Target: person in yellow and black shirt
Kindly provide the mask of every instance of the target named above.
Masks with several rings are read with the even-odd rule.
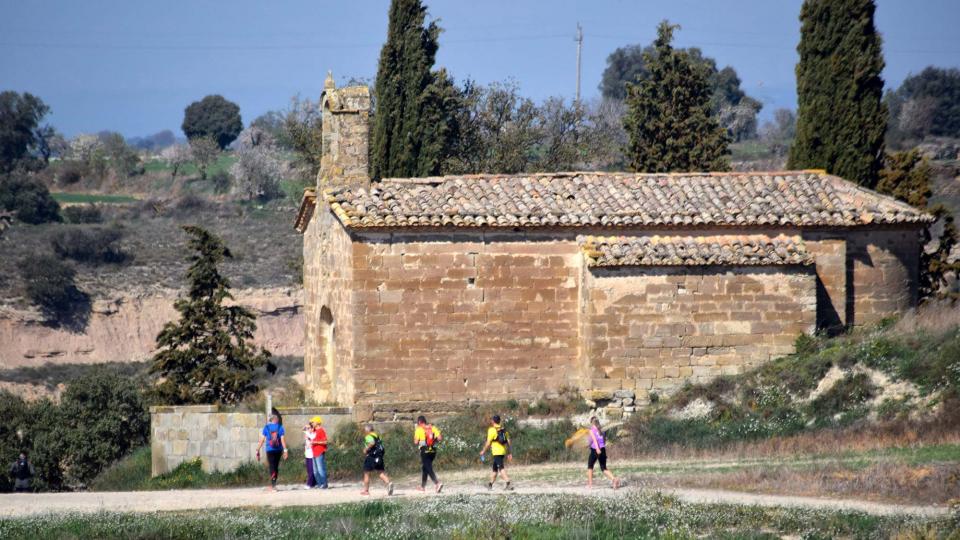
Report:
[[[512,460],[512,455],[510,451],[510,440],[509,435],[502,425],[500,415],[494,415],[491,419],[491,425],[487,431],[486,443],[480,453],[481,462],[488,448],[491,448],[492,460],[492,471],[488,485],[488,489],[492,490],[494,482],[496,481],[498,474],[502,476],[505,482],[505,490],[512,490],[510,479],[505,469],[505,460]]]
[[[438,428],[427,423],[426,418],[422,415],[418,417],[414,435],[414,443],[419,449],[422,468],[422,474],[421,485],[417,491],[425,491],[426,482],[428,477],[432,480],[435,485],[435,490],[438,494],[442,491],[443,483],[439,481],[433,469],[433,462],[436,456],[437,450],[437,446],[442,439],[441,431]]]

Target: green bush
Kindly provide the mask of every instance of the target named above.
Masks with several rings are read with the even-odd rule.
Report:
[[[7,174],[0,175],[0,208],[14,213],[15,217],[22,222],[33,224],[61,221],[59,204],[53,199],[45,185],[29,178],[25,173],[15,172]]]
[[[60,165],[57,171],[56,178],[57,183],[61,185],[70,185],[80,182],[87,173],[87,169],[84,163],[80,161],[63,161]]]
[[[128,259],[128,255],[121,250],[117,243],[122,238],[123,234],[121,230],[116,228],[94,228],[70,227],[56,233],[51,240],[53,250],[59,257],[92,264],[111,263],[123,263]]]
[[[102,211],[98,205],[90,203],[85,205],[77,205],[64,207],[62,213],[67,222],[73,224],[90,224],[101,223],[103,219]]]
[[[89,299],[75,284],[75,270],[71,265],[49,255],[36,255],[22,260],[19,265],[20,274],[26,285],[26,292],[32,303],[38,307],[48,319],[57,322],[70,322],[89,309]]]
[[[88,373],[71,382],[63,395],[59,413],[61,417],[70,419],[70,428],[64,435],[64,445],[69,456],[69,475],[82,482],[90,481],[107,466],[133,450],[147,443],[149,436],[150,416],[140,391],[130,380],[104,370],[97,370]]]
[[[56,413],[57,406],[47,400],[40,400],[32,403],[3,390],[0,394],[0,416],[3,420],[0,424],[0,465],[3,473],[0,479],[0,491],[12,491],[14,481],[5,473],[21,451],[26,452],[36,471],[36,476],[33,480],[33,487],[40,490],[49,489],[58,489],[62,486],[63,478],[61,463],[63,456],[60,441],[63,434],[64,424]]]

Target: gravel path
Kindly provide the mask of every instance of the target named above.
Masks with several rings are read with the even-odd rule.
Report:
[[[300,486],[282,486],[278,492],[270,493],[261,488],[252,488],[119,492],[92,492],[25,494],[0,494],[0,518],[25,516],[50,513],[141,512],[197,510],[216,508],[298,506],[338,504],[385,498],[386,492],[382,485],[377,485],[370,496],[359,495],[359,484],[334,484],[326,491],[300,489]],[[853,500],[842,500],[792,496],[759,495],[728,491],[695,489],[667,488],[659,491],[692,503],[718,503],[748,505],[796,507],[835,510],[853,510],[877,515],[908,514],[927,517],[943,516],[949,513],[949,509],[943,507],[899,505]],[[570,486],[529,483],[519,486],[514,493],[525,494],[573,494],[600,497],[609,497],[639,488],[624,487],[616,493],[606,485],[589,490],[583,485]],[[450,485],[445,487],[441,496],[472,494],[479,496],[490,496],[491,492],[475,484],[469,485]],[[391,499],[412,499],[436,496],[433,492],[419,493],[406,484],[396,490]],[[504,492],[496,488],[491,494],[498,495]]]

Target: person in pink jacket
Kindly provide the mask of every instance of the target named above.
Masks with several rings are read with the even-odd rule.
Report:
[[[588,433],[590,452],[588,460],[587,482],[588,488],[592,488],[594,467],[598,461],[602,473],[610,479],[615,490],[620,487],[620,481],[607,467],[607,457],[605,447],[605,438],[599,421],[597,417],[593,417],[589,420],[591,424]]]

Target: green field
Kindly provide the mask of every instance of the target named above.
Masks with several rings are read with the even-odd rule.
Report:
[[[58,203],[69,204],[96,203],[113,204],[118,204],[134,202],[137,200],[135,197],[126,195],[116,195],[104,194],[84,193],[52,192],[51,194]]]

